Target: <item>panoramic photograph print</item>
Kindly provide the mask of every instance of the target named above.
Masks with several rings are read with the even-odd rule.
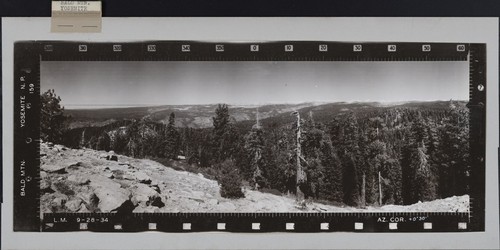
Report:
[[[469,65],[467,61],[384,61],[378,62],[296,61],[41,61],[41,78],[40,213],[102,213],[224,212],[469,212],[469,197],[467,181],[469,165],[469,110],[466,106],[469,96]]]

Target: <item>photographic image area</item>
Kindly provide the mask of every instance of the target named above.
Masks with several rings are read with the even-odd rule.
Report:
[[[469,158],[468,62],[464,61],[321,62],[307,61],[261,61],[255,62],[231,61],[41,61],[41,213],[136,212],[156,213],[169,212],[469,212],[469,192],[467,182]]]

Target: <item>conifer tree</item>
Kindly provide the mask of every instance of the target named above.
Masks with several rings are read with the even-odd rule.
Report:
[[[265,155],[269,155],[265,176],[271,188],[276,189],[284,193],[292,193],[296,191],[295,178],[295,173],[296,169],[294,149],[295,149],[295,134],[286,128],[281,128],[269,133],[269,138],[272,139],[266,146]]]
[[[341,203],[343,202],[343,189],[342,182],[343,174],[341,162],[336,154],[332,144],[331,140],[325,135],[322,140],[320,151],[320,160],[323,166],[323,181],[322,179],[323,186],[320,190],[320,195],[328,200],[335,201]]]
[[[357,157],[359,157],[360,150],[358,145],[360,137],[358,120],[355,114],[351,112],[341,118],[338,125],[339,126],[338,133],[331,138],[337,137],[336,138],[340,147],[338,152],[343,171],[343,185],[344,203],[355,206],[361,203],[360,198],[361,190],[360,188],[362,173],[358,163]]]
[[[110,146],[111,141],[109,135],[105,132],[104,132],[98,137],[97,144],[97,150],[100,150],[109,151],[110,149],[111,144]]]
[[[256,189],[261,188],[267,186],[263,171],[265,170],[266,164],[264,154],[264,137],[262,129],[254,127],[245,138],[245,149],[247,153],[249,159],[249,163],[250,171],[252,174],[252,181],[255,185]]]
[[[60,105],[61,99],[56,93],[54,89],[49,89],[40,96],[41,105],[40,116],[40,131],[42,140],[57,143],[61,143],[63,138],[63,134],[67,128],[66,123],[68,117],[64,115],[64,107]]]
[[[241,183],[242,179],[237,168],[232,160],[229,159],[219,164],[218,168],[221,170],[221,174],[218,176],[218,180],[221,186],[220,191],[221,196],[227,198],[241,198],[245,196],[241,189]]]
[[[417,202],[430,200],[435,198],[436,194],[435,186],[429,162],[429,158],[425,144],[427,138],[426,127],[419,111],[411,127],[407,145],[405,146],[402,160],[403,176],[404,204],[412,204]]]
[[[415,169],[416,175],[414,186],[415,194],[415,201],[427,201],[435,199],[435,186],[432,177],[426,148],[424,142],[419,142],[416,151],[413,157],[412,165],[411,167]]]
[[[140,147],[142,143],[141,140],[139,132],[139,123],[138,121],[134,121],[133,123],[129,125],[126,131],[126,136],[124,137],[128,140],[126,144],[126,153],[127,155],[131,155],[133,157],[141,157]]]
[[[467,192],[466,187],[467,179],[467,171],[469,163],[469,150],[468,113],[467,108],[462,108],[457,105],[453,105],[451,111],[447,117],[443,120],[444,124],[439,131],[439,143],[435,159],[438,170],[439,186],[439,194],[442,198],[456,195],[462,195]]]
[[[165,152],[166,156],[167,157],[171,159],[177,159],[178,155],[179,155],[180,145],[180,135],[175,126],[175,113],[172,112],[169,117],[169,121],[167,125],[166,132]]]
[[[387,151],[385,143],[377,139],[369,145],[367,159],[366,159],[368,163],[365,171],[369,177],[367,180],[367,184],[368,188],[367,192],[366,201],[369,204],[376,204],[381,205],[379,201],[380,199],[380,194],[379,185],[383,186],[379,180],[378,173],[384,171],[386,167],[388,159]]]
[[[222,148],[224,144],[223,139],[224,141],[224,135],[227,131],[229,126],[230,118],[229,113],[229,109],[227,104],[219,104],[215,112],[215,116],[212,118],[213,122],[213,134],[214,152],[218,161],[225,157],[222,156],[224,153]]]
[[[239,135],[230,117],[229,112],[229,108],[227,104],[219,104],[215,112],[215,116],[211,119],[213,120],[212,147],[213,154],[212,155],[212,160],[214,163],[218,163],[235,156],[235,155],[238,150],[240,140]]]

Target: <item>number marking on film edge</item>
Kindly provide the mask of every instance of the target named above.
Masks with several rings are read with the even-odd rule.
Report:
[[[315,214],[287,213],[156,213],[137,213],[124,215],[115,213],[50,213],[44,214],[44,224],[43,231],[79,231],[83,230],[94,231],[120,231],[129,232],[148,231],[181,232],[221,231],[238,232],[336,232],[444,232],[471,231],[469,227],[468,213],[446,213],[442,212],[428,213],[422,212],[418,213],[376,212],[374,213],[319,213]]]
[[[441,232],[480,231],[484,230],[484,184],[484,161],[486,70],[485,45],[481,44],[399,43],[355,43],[311,42],[275,42],[255,44],[249,43],[203,43],[191,41],[167,42],[159,41],[140,43],[88,43],[49,41],[45,42],[23,42],[15,44],[15,72],[16,86],[14,94],[17,101],[14,106],[15,134],[14,142],[15,190],[24,190],[22,194],[18,191],[14,196],[14,231],[121,231],[125,232],[146,231],[179,232],[217,231],[240,232],[329,232],[336,231],[359,232]],[[40,60],[49,61],[84,60],[186,60],[243,60],[285,61],[289,60],[310,61],[386,61],[390,60],[415,61],[434,61],[449,60],[466,61],[468,56],[471,70],[470,79],[470,144],[475,146],[475,150],[471,151],[473,161],[471,165],[469,185],[471,200],[471,213],[258,213],[140,213],[136,214],[104,213],[59,213],[43,214],[43,221],[39,215],[40,199],[39,194],[40,170],[39,153],[40,131],[39,133]],[[22,109],[24,120],[19,119]],[[147,53],[160,51],[163,53]],[[21,168],[26,171],[21,174]]]
[[[147,45],[147,51],[150,52],[156,52],[156,45]]]
[[[191,50],[190,45],[182,45],[181,47],[181,51],[184,52],[190,52]]]
[[[14,87],[14,153],[14,175],[14,222],[16,222],[14,231],[40,231],[40,215],[39,211],[40,203],[39,189],[40,185],[40,128],[38,124],[40,123],[40,116],[39,112],[40,108],[40,52],[43,51],[50,53],[55,49],[53,45],[40,47],[21,43],[15,43],[15,51],[24,51],[13,55],[15,64],[14,73],[15,82]]]
[[[117,60],[129,61],[133,60],[144,61],[270,61],[466,61],[468,56],[469,44],[430,43],[426,44],[408,43],[350,43],[328,42],[305,42],[301,41],[291,42],[264,42],[257,44],[253,43],[207,43],[192,41],[153,41],[141,43],[123,43],[119,44],[107,43],[77,43],[52,41],[41,44],[43,48],[41,52],[43,60],[54,61],[69,61],[73,60],[106,61]],[[75,53],[68,47],[75,46],[79,53]],[[104,49],[109,46],[113,49]],[[163,53],[150,53],[159,51]]]
[[[87,45],[79,45],[78,48],[79,52],[87,52]]]
[[[224,45],[216,45],[215,48],[216,51],[219,52],[224,52]]]

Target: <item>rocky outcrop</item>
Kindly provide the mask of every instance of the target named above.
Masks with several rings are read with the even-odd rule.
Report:
[[[93,176],[90,182],[90,185],[93,189],[93,191],[99,200],[97,208],[98,207],[101,212],[111,212],[116,210],[123,205],[126,201],[130,200],[130,191],[122,188],[121,187],[120,183],[115,182],[106,178],[99,176]]]
[[[133,193],[132,203],[135,205],[140,205],[144,207],[151,206],[160,207],[160,208],[164,206],[165,204],[164,199],[157,191],[150,187],[144,184],[139,183],[133,187],[132,188],[132,195]]]
[[[141,183],[149,184],[151,183],[151,179],[148,175],[143,172],[133,172],[133,174],[132,174],[135,178],[135,179]]]
[[[118,210],[125,203],[130,200],[130,192],[126,190],[122,189],[112,189],[110,190],[108,189],[101,188],[94,191],[99,200],[98,208],[99,208],[101,212],[110,212]]]
[[[83,201],[81,199],[77,198],[75,199],[73,199],[65,203],[65,207],[71,212],[78,212],[81,208],[82,210]]]
[[[40,171],[40,190],[42,194],[46,193],[50,193],[54,192],[51,188],[51,182],[48,176],[47,172],[43,171]]]
[[[69,175],[67,179],[68,181],[73,182],[79,185],[84,185],[90,183],[90,179],[84,176],[78,175],[72,174],[74,175]]]
[[[55,173],[62,174],[66,173],[66,168],[67,166],[62,165],[58,165],[46,164],[41,166],[41,170],[42,170],[49,173]]]
[[[51,143],[41,143],[41,152],[44,156],[42,160],[40,176],[40,188],[42,192],[42,212],[117,212],[150,211],[164,207],[167,200],[167,196],[162,196],[158,181],[154,180],[143,170],[137,169],[128,161],[118,161],[118,156],[112,151],[104,153],[88,149],[68,149],[60,145],[55,145]],[[60,151],[66,151],[62,155]]]
[[[114,151],[110,151],[106,153],[101,153],[99,156],[99,158],[108,160],[113,161],[118,161],[118,157],[115,153]]]

